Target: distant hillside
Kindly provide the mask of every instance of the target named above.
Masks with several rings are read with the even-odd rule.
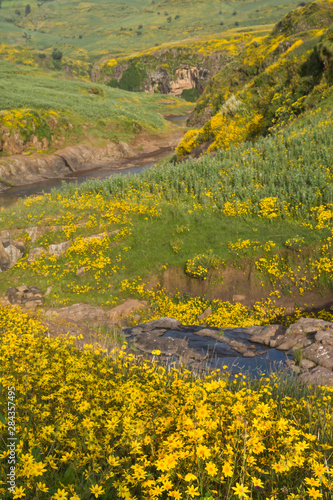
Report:
[[[173,97],[144,94],[137,94],[77,80],[65,80],[60,74],[53,72],[42,72],[38,69],[21,67],[0,60],[0,156],[28,151],[45,150],[80,143],[87,143],[98,146],[108,141],[129,140],[138,133],[145,132],[152,133],[165,130],[169,125],[163,118],[163,115],[186,113],[189,108],[187,103]]]
[[[0,46],[0,57],[15,62],[22,62],[28,65],[42,65],[60,67],[76,75],[88,75],[93,63],[103,56],[120,57],[142,51],[163,44],[220,33],[230,29],[241,29],[275,23],[291,9],[297,6],[298,1],[274,0],[268,3],[239,0],[231,2],[216,0],[161,0],[127,0],[119,1],[95,0],[91,2],[85,2],[58,0],[43,0],[29,4],[21,0],[1,0],[0,17],[0,30],[2,42]],[[54,49],[60,50],[63,55],[62,60],[52,58]]]
[[[297,9],[289,14],[277,24],[269,36],[253,38],[245,41],[243,49],[231,59],[229,63],[212,78],[199,100],[189,120],[189,125],[202,127],[188,132],[178,148],[179,157],[189,153],[200,154],[206,150],[211,151],[221,148],[228,149],[231,145],[262,135],[267,135],[286,126],[300,115],[315,108],[332,91],[333,75],[333,2],[315,2]]]

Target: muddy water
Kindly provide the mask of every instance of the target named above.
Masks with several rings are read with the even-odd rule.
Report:
[[[21,186],[14,187],[0,193],[0,207],[6,208],[12,205],[21,198],[50,192],[54,188],[60,188],[63,182],[74,183],[80,184],[89,179],[101,179],[119,175],[131,175],[139,173],[157,163],[157,161],[173,153],[173,148],[172,147],[161,148],[161,152],[156,155],[156,160],[152,161],[151,159],[147,161],[143,158],[136,161],[136,165],[128,168],[115,168],[114,164],[97,169],[88,167],[88,169],[76,172],[70,176],[54,179],[49,179],[44,181]],[[183,115],[181,116],[174,116],[166,117],[167,120],[180,127],[184,126],[189,115]],[[129,163],[132,161],[129,158]]]
[[[75,176],[71,177],[52,179],[36,183],[11,188],[1,193],[0,194],[0,207],[6,208],[12,205],[21,198],[50,192],[54,188],[60,188],[63,182],[70,183],[75,183],[79,184],[89,179],[106,178],[118,175],[131,175],[139,173],[155,164],[156,162],[147,163],[137,166],[123,169],[105,168],[98,170],[94,170],[78,172]]]

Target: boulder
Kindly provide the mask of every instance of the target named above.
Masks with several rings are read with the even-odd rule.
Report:
[[[291,351],[291,353],[296,349],[303,348],[308,346],[312,344],[312,340],[308,338],[302,334],[290,334],[289,336],[285,336],[285,337],[282,342],[277,345],[277,349],[285,351]]]
[[[166,317],[150,321],[142,325],[139,325],[142,327],[143,331],[153,330],[154,329],[175,330],[179,330],[181,326],[181,322],[175,319],[167,317]]]
[[[314,362],[315,364],[320,365],[330,370],[333,370],[333,345],[326,345],[320,342],[316,342],[303,350],[303,356],[308,359]],[[332,374],[333,377],[333,371]]]
[[[142,309],[147,308],[148,302],[144,300],[132,299],[127,299],[124,303],[117,306],[112,309],[108,312],[108,317],[111,322],[116,322],[127,317],[133,312]]]
[[[259,343],[266,345],[270,347],[277,347],[281,343],[282,343],[285,337],[286,328],[282,326],[278,325],[266,325],[268,326],[256,327],[251,327],[247,329],[247,332],[251,334],[251,342]]]
[[[45,248],[41,247],[30,249],[27,261],[30,263],[36,260],[41,254],[46,253],[46,252]]]
[[[22,285],[18,287],[11,287],[7,289],[6,295],[7,301],[11,304],[17,304],[29,309],[35,309],[39,306],[42,306],[44,302],[42,294],[39,288],[33,285],[29,287],[25,285]]]
[[[205,317],[207,317],[212,313],[212,309],[210,308],[208,308],[196,318],[199,320],[203,320],[207,318]]]
[[[49,245],[48,251],[53,255],[54,255],[57,257],[61,256],[62,254],[66,252],[67,249],[71,246],[72,242],[70,241],[66,241],[58,244],[53,244]]]
[[[14,267],[19,260],[23,257],[24,249],[24,243],[21,241],[14,240],[4,237],[6,238],[0,238],[0,270],[5,271],[9,269]]]
[[[332,327],[332,323],[320,319],[308,318],[301,318],[295,323],[289,326],[286,331],[286,335],[297,334],[303,334],[314,333],[320,330],[324,330]]]
[[[303,382],[307,384],[321,385],[325,385],[333,387],[333,372],[322,366],[317,366],[311,370],[303,372],[299,375],[299,379]]]

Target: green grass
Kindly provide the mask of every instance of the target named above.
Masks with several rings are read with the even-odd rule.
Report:
[[[323,106],[324,110],[300,121],[279,134],[260,139],[256,144],[246,143],[227,151],[219,151],[215,157],[205,156],[198,160],[190,159],[180,164],[164,163],[133,177],[117,177],[102,181],[98,180],[89,181],[77,187],[71,184],[64,186],[59,200],[56,190],[50,198],[34,202],[29,208],[22,201],[1,214],[0,228],[20,227],[24,236],[24,228],[38,224],[47,224],[46,220],[70,213],[76,222],[88,220],[90,216],[96,216],[98,223],[93,228],[79,227],[71,238],[127,227],[132,232],[114,245],[112,241],[105,254],[113,262],[121,252],[121,265],[116,273],[107,276],[97,286],[92,272],[76,278],[75,273],[67,273],[60,279],[43,274],[38,277],[39,284],[44,290],[52,284],[57,298],[49,297],[49,301],[54,303],[65,299],[73,303],[78,300],[77,294],[67,291],[70,282],[93,287],[79,299],[104,306],[112,298],[125,297],[128,292],[120,292],[120,282],[124,279],[131,280],[139,276],[147,282],[153,277],[162,277],[163,267],[184,270],[186,261],[196,255],[210,252],[232,266],[241,267],[248,265],[254,270],[256,260],[262,257],[269,259],[275,255],[282,258],[283,265],[296,271],[298,266],[306,268],[309,258],[320,258],[321,246],[330,233],[327,227],[316,229],[316,214],[310,209],[333,202],[332,169],[331,165],[333,128],[330,111]],[[81,208],[76,201],[81,194],[87,196],[94,205],[99,193],[107,203],[133,203],[143,207],[156,206],[161,215],[157,216],[118,210],[126,215],[126,221],[110,222],[105,214],[106,208],[101,209],[94,207]],[[17,268],[0,276],[0,290],[5,291],[8,286],[23,282],[31,284],[38,278],[28,269]],[[275,242],[274,250],[252,249],[245,251],[230,251],[227,245],[235,243],[238,239],[256,241],[262,245],[268,241]],[[261,199],[277,198],[277,205],[282,211],[279,217],[271,219],[259,214]],[[226,211],[226,202],[248,203],[249,214],[231,218]],[[61,230],[55,233],[51,232],[32,246],[42,246],[69,239]],[[287,240],[297,237],[302,242],[296,252],[287,246]],[[295,289],[286,277],[280,284],[285,294]],[[325,290],[332,285],[323,275],[317,284]],[[263,280],[269,286],[271,276],[255,271],[258,280]],[[60,269],[65,269],[69,259],[63,255],[58,262]],[[284,206],[288,206],[289,216],[283,214]],[[61,198],[69,200],[64,204]]]
[[[42,2],[38,4],[31,4],[31,13],[25,17],[26,2],[21,1],[3,0],[0,12],[0,31],[10,46],[24,46],[51,54],[54,46],[60,48],[65,55],[73,59],[98,58],[105,54],[110,54],[115,56],[131,54],[164,43],[217,33],[235,27],[238,22],[238,28],[275,23],[292,8],[296,7],[299,2],[279,2],[275,0],[254,2],[237,0],[231,4],[227,2],[204,0],[198,1],[178,0],[171,3],[167,1],[136,0],[118,1],[95,0],[94,2],[80,2],[60,0],[56,2]],[[21,11],[19,15],[14,11]],[[171,22],[167,21],[171,16]]]
[[[65,134],[72,143],[77,142],[81,136],[88,133],[96,137],[111,140],[119,139],[128,140],[137,133],[143,131],[155,132],[165,130],[168,126],[162,115],[186,113],[192,106],[181,99],[168,96],[132,93],[82,81],[65,79],[53,72],[44,72],[38,69],[20,67],[0,60],[0,110],[23,109],[30,108],[40,110],[52,110],[58,112],[65,119],[63,125],[69,122],[75,126],[71,129],[63,126],[60,133]],[[84,126],[90,125],[88,131],[84,132]]]

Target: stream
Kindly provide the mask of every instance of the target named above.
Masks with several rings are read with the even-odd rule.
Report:
[[[170,155],[173,149],[169,149],[158,155],[155,160],[148,163],[146,159],[142,159],[142,163],[138,161],[138,165],[127,168],[114,168],[114,163],[108,167],[104,167],[97,169],[93,168],[76,172],[70,176],[45,180],[40,182],[14,187],[0,193],[0,207],[6,208],[12,205],[21,198],[48,193],[55,188],[60,188],[63,182],[74,183],[80,184],[89,179],[103,179],[120,175],[130,175],[137,174],[152,167],[159,160]],[[167,120],[180,127],[185,124],[188,114],[182,116],[166,117]]]

